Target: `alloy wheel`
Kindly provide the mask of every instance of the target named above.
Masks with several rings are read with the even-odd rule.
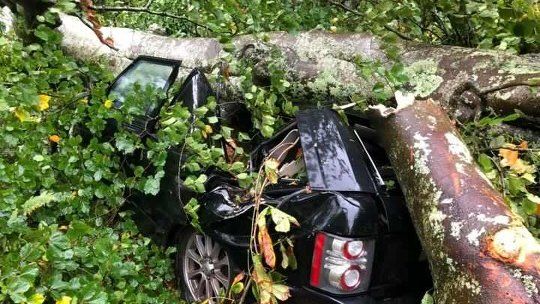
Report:
[[[208,236],[198,233],[193,233],[187,242],[185,254],[183,260],[183,276],[189,293],[194,300],[199,301],[209,299],[209,303],[218,303],[217,298],[227,290],[229,286],[230,274],[231,270],[229,257],[226,250]]]

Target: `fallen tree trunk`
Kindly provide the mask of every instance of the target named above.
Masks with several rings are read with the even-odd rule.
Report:
[[[398,109],[378,107],[372,111],[372,119],[393,166],[405,196],[416,229],[430,263],[435,287],[435,299],[437,303],[540,303],[540,246],[532,235],[510,211],[503,199],[477,167],[467,148],[460,138],[456,129],[443,109],[431,99],[398,104]]]
[[[404,41],[399,43],[403,63],[407,66],[405,70],[416,95],[421,98],[433,98],[448,110],[465,119],[470,119],[486,106],[490,106],[502,114],[513,113],[516,108],[531,116],[540,116],[540,90],[531,90],[540,83],[540,62],[532,57],[522,57],[500,52],[445,46],[430,46]],[[352,94],[370,99],[375,77],[368,79],[362,78],[354,61],[359,58],[370,60],[387,60],[376,37],[366,34],[334,34],[318,31],[311,31],[294,35],[282,32],[268,33],[264,43],[252,36],[241,36],[233,40],[235,57],[253,60],[256,78],[263,82],[268,78],[268,63],[279,64],[294,85],[295,93],[347,101]],[[119,70],[140,54],[182,60],[186,71],[197,66],[209,71],[220,59],[224,52],[223,47],[215,38],[193,38],[185,39],[166,37],[125,28],[103,27],[101,31],[105,37],[110,37],[114,42],[115,50],[103,45],[93,32],[76,17],[62,15],[59,30],[64,36],[62,44],[69,53],[78,58],[87,60],[106,59],[111,66]],[[273,48],[278,49],[283,56],[279,59],[271,59],[270,52]]]

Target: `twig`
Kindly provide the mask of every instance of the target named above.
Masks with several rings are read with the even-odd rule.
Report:
[[[540,148],[517,148],[501,146],[500,147],[486,148],[483,149],[483,151],[496,151],[502,149],[513,151],[524,152],[536,152],[540,151]]]
[[[439,13],[435,10],[432,11],[432,16],[434,16],[438,25],[439,29],[441,29],[443,32],[447,40],[448,39],[451,37],[446,26],[443,21],[438,14]]]
[[[442,42],[443,40],[443,38],[439,35],[429,28],[417,22],[412,18],[407,18],[407,20],[408,20],[419,28],[423,32],[421,33],[428,32],[430,33]]]
[[[154,0],[149,0],[144,7],[145,8],[147,8],[148,9],[152,3],[153,1]]]
[[[206,29],[212,31],[209,27],[201,24],[186,17],[172,14],[166,12],[160,11],[151,10],[149,7],[152,2],[153,1],[149,1],[144,7],[116,6],[90,6],[89,8],[96,11],[105,12],[127,12],[146,13],[152,15],[160,16],[165,17],[182,20],[191,23],[195,25]]]
[[[93,25],[80,15],[75,13],[75,15],[81,22],[95,33],[96,31],[96,30]],[[99,37],[96,32],[96,35],[101,42],[108,47],[113,50],[118,51],[119,49],[108,43],[104,43],[100,37]]]
[[[249,276],[248,282],[247,283],[242,294],[241,298],[239,300],[238,304],[243,304],[245,300],[247,293],[248,292],[252,282],[252,276]]]
[[[91,94],[88,92],[84,92],[80,93],[71,98],[70,101],[61,106],[51,113],[56,113],[61,111],[69,107],[78,101],[84,98],[89,96]],[[48,95],[55,97],[53,95],[49,94]]]
[[[348,7],[342,3],[331,0],[326,0],[330,3],[343,9],[344,10],[361,17],[364,17],[361,13],[355,10]],[[387,25],[383,25],[384,28],[389,31],[395,34],[402,39],[410,41],[413,41],[414,39]]]
[[[387,25],[383,25],[384,28],[389,31],[392,32],[402,39],[410,41],[413,41],[414,39],[401,33],[395,29]]]

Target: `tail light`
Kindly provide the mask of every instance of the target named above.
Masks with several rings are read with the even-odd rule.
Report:
[[[340,237],[325,233],[320,232],[316,235],[314,248],[310,279],[311,286],[336,294],[348,294],[366,291],[369,287],[374,250],[375,241],[371,239],[353,239]]]

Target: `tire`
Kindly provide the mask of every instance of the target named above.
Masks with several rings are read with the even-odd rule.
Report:
[[[175,258],[175,274],[182,297],[189,302],[202,301],[209,298],[208,304],[218,303],[216,298],[227,291],[233,278],[235,268],[229,251],[208,236],[196,231],[192,228],[188,227],[177,232],[175,238],[176,246],[177,250]]]

